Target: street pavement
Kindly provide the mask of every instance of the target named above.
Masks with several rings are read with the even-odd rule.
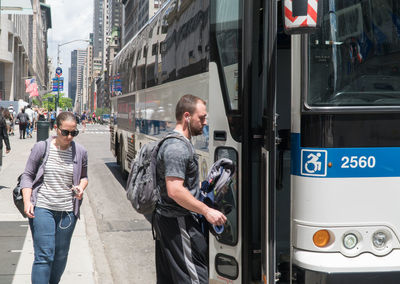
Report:
[[[73,236],[67,266],[60,284],[116,284],[155,283],[154,248],[150,225],[143,216],[135,212],[127,199],[124,191],[125,181],[121,175],[109,148],[109,136],[108,125],[88,125],[85,133],[81,132],[75,140],[85,146],[89,155],[89,183],[81,210],[81,218],[77,223]],[[12,199],[12,190],[16,184],[18,176],[22,173],[31,149],[36,141],[36,133],[30,138],[20,140],[17,128],[16,135],[10,137],[12,151],[8,154],[3,153],[3,166],[0,172],[0,284],[23,284],[30,283],[30,277],[33,258],[33,244],[27,220],[23,218],[14,206]],[[55,134],[52,130],[49,135]],[[83,130],[79,124],[78,129]]]
[[[150,223],[145,220],[144,216],[135,212],[125,194],[126,177],[121,175],[120,168],[110,150],[110,136],[107,126],[88,124],[85,133],[82,133],[82,125],[78,126],[80,133],[75,140],[85,146],[88,151],[89,159],[89,187],[86,193],[90,210],[85,211],[87,234],[94,256],[95,275],[97,283],[102,284],[114,283],[123,284],[156,283],[155,274],[154,241],[152,236]]]

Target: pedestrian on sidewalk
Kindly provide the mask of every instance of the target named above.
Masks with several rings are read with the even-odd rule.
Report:
[[[8,131],[5,116],[4,118],[3,114],[5,111],[6,110],[8,113],[8,110],[1,108],[0,111],[0,171],[2,166],[3,144],[3,139],[6,146],[6,153],[9,153],[11,149],[9,140],[8,135]]]
[[[56,119],[56,110],[54,110],[50,109],[49,114],[48,114],[50,118],[50,130],[53,130],[55,121]]]
[[[87,171],[87,152],[83,146],[72,140],[79,133],[74,115],[69,112],[61,112],[56,119],[56,135],[35,144],[31,152],[21,179],[21,187],[23,188],[24,210],[29,219],[29,224],[32,235],[34,250],[34,259],[31,278],[33,284],[59,283],[65,269],[72,236],[79,213],[83,193],[88,184]]]
[[[154,216],[154,226],[156,234],[156,261],[157,283],[162,284],[176,283],[183,284],[196,283],[203,284],[208,283],[208,247],[199,223],[192,213],[202,214],[211,225],[223,225],[226,221],[226,217],[223,213],[209,207],[198,199],[200,193],[198,163],[194,148],[190,141],[192,136],[201,135],[203,128],[207,123],[206,118],[207,114],[205,101],[192,95],[185,95],[178,101],[175,114],[177,123],[174,131],[187,139],[188,143],[177,138],[170,138],[161,145],[157,155],[157,165],[156,174],[157,182],[160,192],[160,200],[157,205]]]
[[[83,126],[82,132],[85,132],[86,128],[87,118],[86,112],[84,110],[81,116],[82,127]]]
[[[12,104],[10,104],[10,106],[8,108],[9,112],[11,116],[11,120],[10,131],[9,135],[13,135],[14,137],[14,128],[16,117],[16,113]]]
[[[31,107],[31,105],[27,105],[26,110],[25,108],[25,113],[27,114],[29,118],[29,123],[28,121],[26,131],[28,138],[32,138],[32,136],[34,125],[34,112]]]
[[[8,109],[6,107],[4,110],[3,108],[2,114],[6,122],[7,130],[8,135],[11,135],[11,129],[12,117]]]
[[[29,122],[29,117],[25,112],[25,108],[22,108],[20,114],[19,112],[16,119],[19,123],[19,127],[20,139],[25,139],[27,126]]]

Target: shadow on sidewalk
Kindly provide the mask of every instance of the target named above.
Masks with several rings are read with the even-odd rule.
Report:
[[[11,284],[13,281],[21,254],[26,236],[29,228],[27,221],[7,221],[3,222],[0,222],[0,283],[5,284]]]
[[[127,175],[124,176],[120,171],[120,166],[115,162],[106,162],[105,164],[108,168],[110,171],[121,185],[124,189],[126,186]]]

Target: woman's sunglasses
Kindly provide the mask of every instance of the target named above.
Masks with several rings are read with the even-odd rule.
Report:
[[[79,131],[77,130],[70,131],[61,129],[59,127],[59,129],[61,132],[62,136],[66,136],[71,135],[73,137],[77,136],[79,133]]]

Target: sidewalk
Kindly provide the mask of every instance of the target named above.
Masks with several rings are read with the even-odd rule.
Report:
[[[31,149],[36,141],[36,133],[35,131],[32,138],[20,140],[17,126],[15,130],[16,135],[10,137],[11,151],[8,155],[3,153],[3,164],[0,174],[0,284],[25,284],[30,283],[30,277],[33,259],[33,244],[27,220],[23,218],[15,207],[12,200],[12,191],[16,184],[17,178],[22,172],[24,168]],[[86,233],[85,216],[81,210],[81,218],[77,223],[73,236],[66,269],[60,283],[68,284],[72,283],[77,284],[92,284],[96,283],[94,279],[94,271],[93,258]],[[88,204],[84,202],[84,207]]]

